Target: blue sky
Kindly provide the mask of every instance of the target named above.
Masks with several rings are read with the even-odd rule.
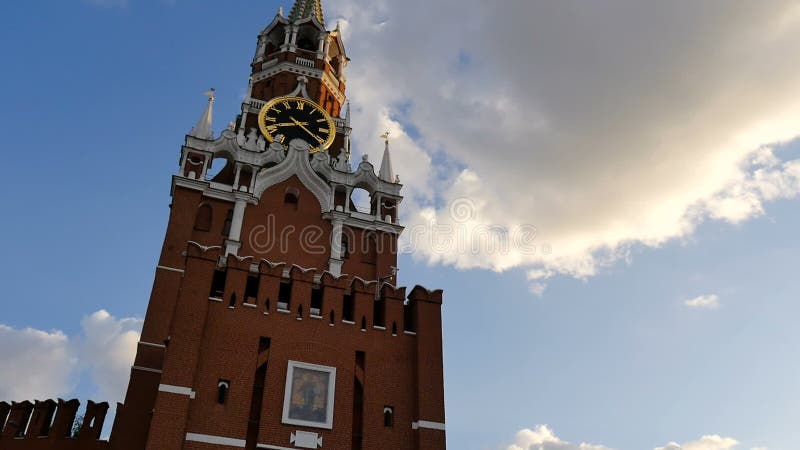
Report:
[[[341,17],[351,58],[349,92],[354,102],[356,152],[380,157],[379,130],[389,127],[397,137],[394,164],[407,186],[406,221],[415,225],[426,212],[443,220],[449,201],[475,193],[476,220],[511,228],[526,222],[540,226],[543,241],[553,245],[553,256],[435,254],[429,247],[401,258],[400,282],[445,289],[444,323],[448,443],[451,449],[527,449],[515,434],[545,424],[560,440],[527,441],[550,450],[584,442],[620,450],[653,449],[675,441],[685,448],[791,450],[799,447],[800,341],[797,271],[800,261],[798,196],[790,187],[770,196],[758,175],[785,166],[745,164],[760,146],[769,145],[784,164],[800,158],[796,71],[775,61],[783,49],[758,52],[777,57],[769,67],[786,78],[752,75],[747,53],[731,56],[741,71],[735,77],[722,60],[719,72],[692,72],[692,53],[680,46],[665,50],[685,65],[687,84],[655,79],[639,47],[592,58],[607,47],[585,48],[541,23],[530,36],[512,23],[489,27],[493,14],[474,4],[467,16],[444,16],[448,1],[426,9],[352,0],[327,0],[328,18]],[[4,285],[0,338],[0,386],[29,375],[12,347],[45,342],[71,367],[65,380],[44,379],[21,390],[0,389],[4,396],[39,389],[42,395],[88,397],[112,390],[86,340],[102,331],[112,344],[124,346],[139,317],[143,317],[168,214],[170,177],[176,169],[182,139],[203,111],[205,89],[217,87],[215,129],[220,130],[239,110],[258,31],[268,23],[280,4],[273,1],[146,1],[43,1],[0,4],[0,52],[3,56],[1,120],[5,219],[0,222],[7,253],[0,264]],[[410,42],[389,48],[397,28],[418,15],[422,31],[438,16],[444,37],[428,48]],[[536,12],[611,36],[617,7],[597,15],[550,10],[533,1]],[[695,12],[709,49],[731,37],[705,12]],[[555,42],[505,60],[489,41],[496,38],[511,52],[515,42]],[[737,440],[739,446],[693,447],[695,441],[711,434]],[[665,17],[689,36],[695,28],[678,6]],[[684,301],[704,295],[717,295],[718,308],[691,308]],[[714,112],[735,91],[741,117]],[[670,95],[652,95],[651,82],[681,100],[684,114],[672,113]],[[674,44],[656,27],[648,36],[659,49]],[[767,9],[784,11],[776,5],[742,13],[771,24]],[[498,129],[476,112],[497,107],[508,115],[490,114]],[[796,23],[788,13],[783,35],[797,38]],[[622,84],[606,64],[634,74]],[[725,139],[738,130],[754,130],[732,144]],[[638,178],[639,185],[613,185],[616,178]],[[648,171],[656,165],[669,169],[669,179]],[[666,212],[651,205],[668,205],[678,197],[683,202]],[[473,45],[466,33],[491,33]],[[636,133],[658,121],[657,133]],[[621,101],[606,103],[605,93],[615,93]],[[528,8],[528,3],[509,2],[509,9]],[[634,18],[659,12],[634,9]],[[411,75],[397,68],[419,63]],[[696,166],[703,172],[696,179],[686,175]],[[760,42],[741,44],[744,49],[760,49]],[[692,96],[694,88],[716,95]],[[574,161],[592,162],[591,172]],[[31,338],[25,328],[45,332]],[[599,75],[580,80],[587,70]]]

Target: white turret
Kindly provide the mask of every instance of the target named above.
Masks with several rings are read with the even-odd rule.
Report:
[[[385,148],[379,173],[379,178],[384,181],[391,183],[395,183],[395,176],[393,170],[390,153],[389,144],[389,133],[388,131],[381,136],[385,141]]]
[[[213,119],[213,106],[215,99],[215,90],[212,88],[204,94],[209,97],[209,99],[205,110],[201,116],[196,126],[190,131],[189,135],[200,139],[211,140],[215,139],[212,127]]]

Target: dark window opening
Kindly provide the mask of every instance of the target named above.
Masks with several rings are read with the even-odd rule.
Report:
[[[386,301],[382,298],[374,301],[373,314],[373,318],[374,326],[381,327],[385,327],[386,324],[385,321]]]
[[[310,314],[318,317],[322,315],[321,311],[323,306],[323,287],[312,289],[310,309]]]
[[[270,309],[271,305],[270,299],[267,297],[265,300],[265,313],[269,314],[268,313]]]
[[[332,309],[329,316],[330,318],[329,324],[332,326],[335,324],[335,314],[333,310]]]
[[[232,224],[233,216],[234,211],[231,209],[227,213],[222,232],[223,236],[228,237],[230,234]]]
[[[351,251],[350,239],[348,235],[345,233],[343,233],[341,243],[341,259],[346,259],[350,257]]]
[[[212,225],[212,221],[213,211],[211,206],[207,204],[202,204],[198,209],[196,216],[194,229],[198,231],[202,231],[206,232],[211,230]]]
[[[300,38],[299,40],[298,38],[297,46],[301,49],[308,51],[316,51],[313,41],[307,38]]]
[[[355,303],[354,296],[351,294],[344,296],[343,301],[343,320],[350,322],[355,322]]]
[[[384,427],[393,427],[394,416],[394,412],[393,407],[389,406],[385,406],[384,409],[384,418],[383,416]]]
[[[417,329],[416,324],[415,311],[416,307],[415,303],[411,302],[404,303],[404,331],[412,332],[416,332]]]
[[[299,202],[299,190],[292,187],[286,189],[284,200],[284,204],[297,209]]]
[[[249,275],[247,279],[245,290],[245,298],[244,296],[245,303],[253,304],[257,304],[258,293],[259,287],[259,276]]]
[[[366,331],[367,327],[367,323],[366,318],[365,316],[362,316],[361,326],[361,330],[364,331]]]
[[[229,304],[229,308],[233,308],[236,306],[237,298],[236,293],[232,293],[230,299]]]
[[[221,300],[224,294],[226,284],[226,280],[227,272],[223,270],[216,270],[212,278],[212,282],[209,297]]]
[[[392,329],[392,334],[393,336],[397,336],[398,332],[397,322],[393,322]]]
[[[298,318],[302,318],[303,314],[303,306],[301,305],[299,305],[297,310]]]
[[[220,379],[218,383],[217,403],[223,405],[226,403],[230,387],[230,380],[224,380]]]
[[[288,282],[281,282],[280,285],[279,291],[277,308],[280,310],[288,311],[290,306],[291,300],[292,285],[290,281]]]

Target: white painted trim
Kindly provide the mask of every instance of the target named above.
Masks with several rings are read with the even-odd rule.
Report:
[[[163,266],[159,265],[158,267],[157,265],[157,269],[179,273],[183,274],[185,271],[181,269],[172,268],[167,266]]]
[[[166,348],[166,346],[162,344],[159,344],[142,341],[139,341],[138,344],[151,347],[158,348]]]
[[[224,437],[193,433],[186,433],[186,441],[198,442],[212,444],[243,448],[246,446],[246,440]]]
[[[310,164],[308,155],[310,146],[302,140],[296,139],[290,143],[286,159],[276,166],[260,171],[256,178],[254,197],[260,198],[265,190],[296,175],[302,184],[311,191],[318,201],[323,213],[328,212],[331,208],[331,188],[322,178],[315,173]]]
[[[243,303],[242,306],[250,308],[258,308],[258,306],[257,304],[247,303]]]
[[[161,374],[162,370],[155,369],[139,366],[134,366],[136,365],[132,366],[132,370],[144,371],[145,372],[156,373]]]
[[[222,303],[223,301],[223,299],[221,298],[213,297],[209,297],[209,300],[215,302]]]
[[[412,422],[412,429],[415,430],[422,428],[425,429],[430,429],[434,430],[445,431],[445,424],[443,423],[429,421],[419,420],[421,421]]]
[[[354,321],[342,320],[342,323],[350,325],[355,325],[355,322]]]
[[[296,449],[285,447],[276,446],[265,444],[257,444],[257,448],[261,449],[276,450],[294,450]]]
[[[386,327],[384,326],[373,326],[373,329],[384,331],[386,331]]]
[[[315,315],[311,315],[309,316],[311,319],[322,320],[323,318],[323,316]]]
[[[277,309],[277,312],[285,314],[291,314],[291,311],[287,309]]]
[[[404,331],[404,334],[412,336],[416,336],[417,334],[416,332],[408,331]]]
[[[196,392],[190,388],[186,387],[176,386],[165,384],[159,384],[159,391],[181,395],[186,395],[191,399],[195,399]]]

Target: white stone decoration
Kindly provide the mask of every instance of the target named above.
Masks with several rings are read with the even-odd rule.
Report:
[[[296,431],[290,434],[290,443],[294,445],[299,448],[311,449],[322,448],[323,444],[323,440],[322,436],[319,436],[318,433],[301,431]]]

